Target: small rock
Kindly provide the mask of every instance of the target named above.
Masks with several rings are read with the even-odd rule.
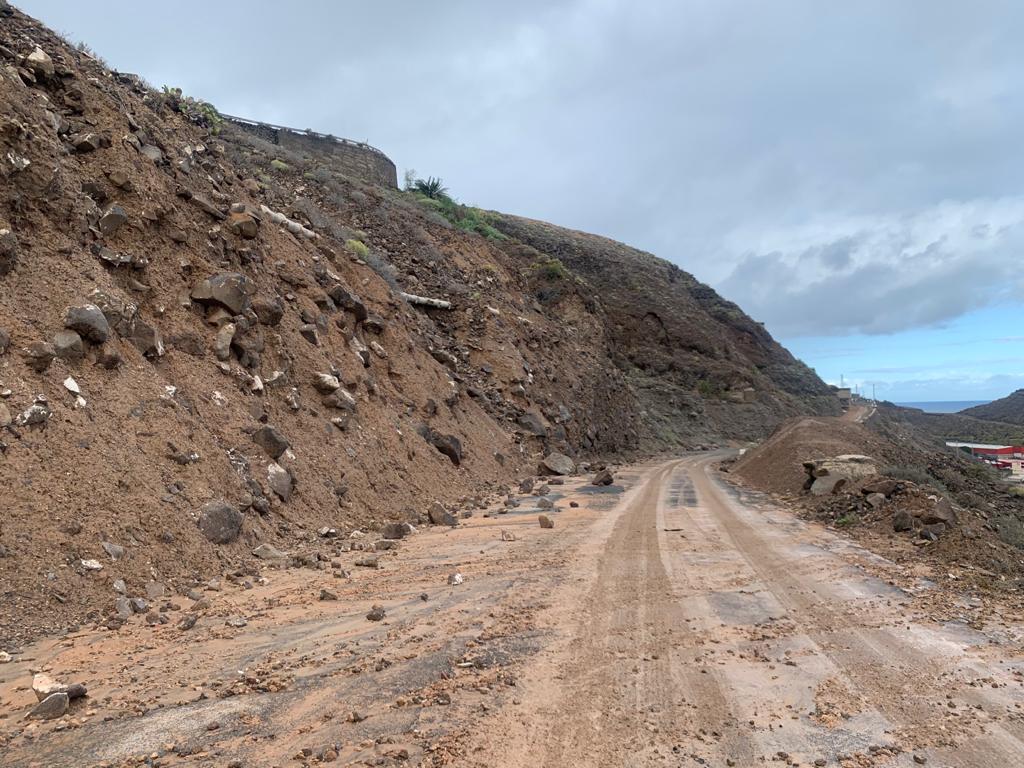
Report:
[[[255,289],[252,283],[246,276],[239,273],[219,273],[203,280],[194,286],[191,295],[192,299],[203,304],[218,304],[226,308],[235,315],[243,313],[250,306],[250,297]]]
[[[458,519],[451,513],[439,502],[435,501],[431,505],[428,511],[428,516],[431,522],[436,525],[446,525],[454,527],[458,525]]]
[[[66,692],[70,701],[86,697],[88,693],[86,686],[81,683],[74,683],[69,685]]]
[[[367,619],[375,622],[383,620],[385,618],[386,614],[384,607],[380,605],[374,605],[366,615]]]
[[[277,460],[290,446],[289,441],[276,429],[272,426],[267,425],[254,432],[252,436],[252,440],[265,451],[270,458]]]
[[[316,326],[312,324],[304,324],[299,327],[299,333],[306,341],[315,346],[319,346],[319,338]]]
[[[552,509],[554,506],[554,502],[550,498],[542,497],[537,500],[536,508],[543,509]]]
[[[103,566],[97,560],[93,559],[81,559],[81,565],[87,570],[93,571],[97,571],[102,570]]]
[[[319,600],[324,601],[334,601],[338,600],[338,596],[334,593],[326,589],[321,589],[319,593]]]
[[[241,628],[247,626],[247,620],[243,617],[237,616],[228,618],[225,622],[226,625],[235,628]]]
[[[128,215],[120,205],[112,205],[100,218],[98,224],[101,233],[105,236],[113,235],[120,227],[128,221]]]
[[[124,557],[125,551],[123,546],[107,541],[102,541],[101,546],[111,559],[116,561]]]
[[[406,535],[407,531],[406,524],[400,523],[388,523],[381,530],[381,534],[384,539],[403,539]]]
[[[268,483],[273,491],[282,501],[287,502],[291,497],[294,486],[294,478],[288,470],[273,461],[272,463],[268,465],[267,474]]]
[[[505,529],[501,529],[501,540],[507,542],[516,541],[516,537],[514,533]]]
[[[879,509],[884,505],[886,498],[884,494],[880,493],[870,493],[865,497],[865,501],[875,510]]]
[[[66,361],[75,361],[81,359],[84,354],[84,345],[81,337],[76,331],[65,329],[58,332],[54,335],[53,345],[53,349],[57,357]]]
[[[904,532],[912,530],[914,526],[914,519],[912,515],[905,510],[899,510],[893,515],[892,522],[894,531],[899,532]]]
[[[46,673],[37,673],[33,676],[32,685],[32,689],[38,701],[42,701],[54,693],[66,693],[68,688],[66,684],[60,683],[56,681]]]
[[[314,378],[314,387],[320,392],[324,394],[328,394],[332,393],[341,387],[341,383],[337,377],[331,374],[321,373],[317,373]]]
[[[447,579],[447,583],[452,586],[457,586],[463,584],[464,578],[462,574],[458,572],[455,572],[448,575]]]
[[[181,621],[178,624],[178,629],[185,631],[192,629],[197,622],[198,618],[197,614],[193,613],[189,613],[182,617]]]
[[[69,695],[65,692],[58,692],[51,694],[37,704],[29,713],[29,717],[35,719],[54,719],[62,716],[67,713],[69,706]]]
[[[264,543],[255,548],[252,552],[253,556],[263,560],[283,560],[288,556],[270,544]]]
[[[216,358],[221,361],[226,361],[230,359],[231,353],[231,347],[238,327],[233,323],[226,323],[218,329],[214,339],[213,350]]]
[[[221,500],[213,500],[204,505],[200,513],[198,525],[205,537],[214,544],[227,544],[236,540],[241,530],[243,519],[242,514],[233,506]]]
[[[116,599],[114,605],[115,612],[118,618],[125,620],[129,619],[134,613],[130,600],[126,597],[123,596]]]
[[[935,501],[934,506],[923,514],[921,518],[923,523],[927,525],[936,524],[944,524],[951,527],[957,523],[957,517],[949,500],[944,497],[940,497]]]
[[[100,308],[94,304],[86,303],[69,307],[66,311],[64,321],[65,327],[77,332],[86,340],[101,344],[110,337],[110,328],[107,320]]]
[[[546,529],[550,529],[554,528],[554,521],[548,516],[543,514],[538,516],[538,521],[541,528]]]
[[[591,480],[591,484],[597,486],[607,486],[612,484],[614,480],[612,473],[608,469],[603,469],[594,475]]]
[[[51,344],[44,342],[34,342],[25,348],[23,355],[26,364],[36,372],[41,373],[45,371],[50,365],[56,355],[56,351]]]
[[[38,77],[45,78],[53,76],[55,72],[55,66],[50,56],[37,45],[32,52],[25,59],[26,66],[34,72]]]
[[[74,134],[68,137],[76,151],[80,153],[87,153],[95,151],[103,147],[109,143],[107,139],[99,134],[90,132],[79,134]]]
[[[564,454],[557,452],[552,452],[543,459],[542,464],[552,473],[558,475],[569,475],[574,473],[576,469],[575,462],[569,457]]]
[[[146,582],[145,589],[146,595],[149,600],[157,600],[166,595],[166,588],[163,583],[152,581]]]
[[[363,567],[377,569],[380,567],[378,556],[374,555],[367,556],[357,559],[354,564],[359,567]]]

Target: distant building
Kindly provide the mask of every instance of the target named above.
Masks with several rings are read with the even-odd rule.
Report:
[[[834,385],[829,385],[831,390],[842,403],[849,404],[852,399],[852,395],[851,388],[847,387],[841,387]]]
[[[968,453],[973,457],[998,469],[1009,470],[1012,475],[1024,475],[1024,446],[1000,445],[947,441],[946,446]]]

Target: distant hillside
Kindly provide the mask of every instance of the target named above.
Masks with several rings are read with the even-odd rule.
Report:
[[[879,404],[878,413],[885,418],[885,422],[911,425],[918,435],[927,435],[935,441],[957,440],[969,442],[1019,444],[1024,440],[1024,427],[1020,424],[985,419],[971,415],[978,408],[971,408],[959,413],[929,413],[918,409],[899,406],[887,402]]]
[[[973,407],[960,412],[963,415],[980,419],[1024,425],[1024,389],[1020,389],[1005,397],[986,404]]]

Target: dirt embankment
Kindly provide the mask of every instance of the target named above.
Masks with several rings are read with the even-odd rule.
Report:
[[[218,122],[206,106],[174,92],[157,92],[133,75],[114,73],[4,2],[0,38],[0,478],[7,491],[0,529],[0,638],[9,639],[104,618],[113,608],[113,584],[122,579],[133,594],[153,579],[179,593],[227,570],[252,569],[252,550],[262,542],[313,553],[322,547],[321,528],[347,533],[397,520],[421,521],[433,499],[464,509],[528,471],[551,449],[575,456],[613,456],[716,441],[752,413],[754,431],[814,403],[821,385],[743,315],[685,274],[652,260],[634,283],[608,294],[599,264],[616,260],[598,238],[573,246],[569,267],[555,263],[575,234],[555,228],[552,241],[533,245],[476,220],[470,228],[414,196],[349,179],[326,161],[273,145]],[[652,342],[643,318],[626,312],[628,293],[680,295],[690,321]],[[704,358],[732,374],[706,382],[680,378],[679,372]],[[408,303],[402,293],[446,300],[450,310]],[[780,366],[796,376],[797,384],[756,372]],[[657,346],[661,363],[638,364]],[[746,380],[755,384],[755,403],[746,403]]]
[[[1024,581],[1024,504],[996,475],[983,466],[941,448],[932,436],[881,410],[862,424],[841,419],[819,418],[796,419],[782,426],[767,440],[725,467],[729,477],[745,486],[780,496],[804,510],[804,514],[835,526],[899,563],[914,563],[939,578],[950,565],[966,564],[968,578],[977,575],[983,587],[1017,589]]]

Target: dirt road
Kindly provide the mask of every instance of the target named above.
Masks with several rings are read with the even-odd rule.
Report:
[[[358,553],[338,555],[350,578],[309,570],[270,570],[250,590],[226,581],[192,631],[135,622],[116,632],[91,629],[37,646],[0,668],[1,753],[3,766],[123,764],[276,766],[334,762],[359,765],[585,766],[872,765],[1007,766],[1024,764],[1024,658],[1018,617],[971,629],[972,604],[963,603],[963,621],[935,622],[919,597],[937,590],[832,533],[721,484],[706,454],[620,470],[615,487],[577,485],[562,486],[554,530],[539,529],[530,500],[512,513],[472,519],[453,531],[427,530],[382,556],[382,570],[351,567]],[[89,685],[91,695],[62,721],[38,724],[21,719],[35,698],[26,686],[39,668]],[[387,609],[384,622],[369,622],[364,615],[374,602]],[[339,600],[317,601],[320,588],[333,590]],[[458,587],[445,584],[455,570],[466,578]],[[227,627],[225,620],[241,617],[247,626]]]

